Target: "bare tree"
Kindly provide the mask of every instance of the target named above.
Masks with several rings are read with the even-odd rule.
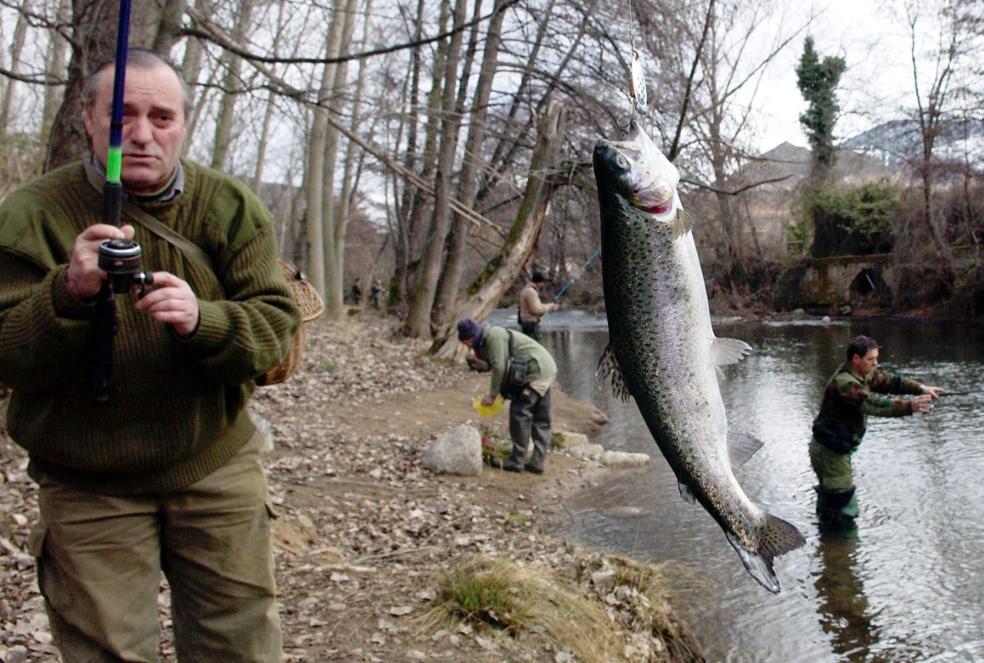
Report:
[[[216,120],[211,162],[211,168],[220,169],[224,167],[231,144],[232,130],[235,114],[235,105],[239,94],[242,60],[239,56],[226,50],[220,58],[220,66],[225,69],[219,106],[218,116]],[[239,0],[240,4],[237,12],[232,34],[234,40],[243,41],[248,31],[254,6],[253,0]]]
[[[440,108],[442,112],[440,145],[438,153],[435,188],[435,202],[421,266],[412,294],[405,330],[409,336],[427,338],[431,337],[430,320],[438,281],[442,267],[445,240],[450,222],[449,213],[450,177],[458,135],[459,119],[452,112],[454,107],[458,68],[463,38],[460,30],[456,30],[452,36],[445,65],[444,84]],[[456,0],[453,15],[453,26],[458,29],[464,24],[467,5],[466,0]]]
[[[45,69],[47,78],[53,81],[62,80],[65,75],[66,52],[68,43],[61,34],[60,28],[64,25],[68,25],[71,8],[70,0],[60,0],[55,17],[55,26],[50,32],[50,39]],[[59,106],[62,101],[63,89],[61,85],[47,85],[45,89],[41,123],[39,134],[41,142],[47,141]]]
[[[921,142],[921,152],[914,164],[922,185],[923,210],[932,240],[943,263],[944,272],[953,274],[953,254],[934,205],[936,166],[934,156],[936,141],[949,117],[950,107],[953,101],[953,86],[962,58],[967,54],[964,49],[970,25],[959,0],[943,0],[936,7],[928,7],[925,2],[907,1],[905,5],[906,18],[910,39],[910,51],[916,107],[916,119],[918,123]],[[927,75],[920,68],[926,54],[920,52],[919,46],[925,23],[933,23],[929,56],[932,71]],[[936,8],[935,16],[927,14]]]
[[[470,207],[474,204],[476,175],[482,158],[480,151],[485,135],[485,119],[493,81],[496,72],[502,25],[505,16],[504,3],[500,0],[496,4],[497,10],[489,24],[482,63],[472,104],[471,120],[464,148],[464,161],[458,177],[458,198],[463,205]],[[456,213],[453,217],[453,222],[449,239],[447,260],[435,306],[437,312],[450,312],[457,298],[465,265],[464,256],[466,241],[471,224],[461,215]],[[439,326],[447,322],[439,317],[436,321]]]
[[[333,122],[327,127],[322,187],[326,193],[322,201],[321,222],[324,228],[322,235],[322,249],[325,268],[325,293],[326,309],[331,316],[340,317],[344,315],[343,299],[344,249],[344,237],[346,217],[337,215],[335,203],[335,178],[339,141],[339,133]],[[333,117],[340,117],[343,104],[342,93],[347,79],[348,61],[336,64],[332,73],[331,93],[328,100],[328,112]],[[358,0],[347,0],[344,4],[344,19],[340,35],[339,52],[348,52],[351,48],[355,18]]]
[[[505,242],[468,289],[470,295],[457,303],[453,311],[446,317],[447,323],[437,330],[434,348],[436,356],[443,358],[460,357],[461,347],[454,335],[449,335],[451,322],[463,317],[484,319],[497,304],[505,292],[515,281],[520,272],[533,256],[554,193],[558,185],[556,181],[548,181],[544,174],[557,164],[559,141],[563,136],[566,113],[560,104],[550,104],[545,115],[540,118],[536,142],[523,196]]]
[[[10,49],[10,71],[15,75],[20,68],[22,52],[27,31],[27,18],[24,12],[20,11],[17,15],[17,19]],[[0,99],[0,133],[7,133],[10,114],[14,96],[15,78],[11,77],[5,81]]]

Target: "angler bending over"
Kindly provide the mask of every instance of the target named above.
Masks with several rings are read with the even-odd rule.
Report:
[[[474,352],[477,362],[490,370],[490,389],[482,400],[483,405],[490,407],[499,393],[511,401],[509,420],[510,433],[513,445],[509,457],[504,460],[493,459],[492,466],[512,472],[528,471],[537,474],[543,474],[551,433],[550,390],[556,378],[556,365],[550,353],[539,343],[524,334],[498,326],[480,326],[473,319],[459,320],[457,327],[458,339]],[[533,444],[532,456],[527,460],[527,450],[531,437]],[[515,370],[517,362],[525,363],[525,372]]]

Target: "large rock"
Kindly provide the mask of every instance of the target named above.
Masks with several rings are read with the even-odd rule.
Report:
[[[605,451],[602,445],[598,444],[586,444],[584,445],[576,446],[566,450],[568,454],[590,459],[598,459]]]
[[[436,473],[440,473],[473,476],[480,474],[482,466],[481,434],[475,427],[464,424],[442,434],[423,451],[421,461],[425,467]]]
[[[551,437],[551,447],[557,449],[568,449],[579,446],[587,445],[589,442],[588,438],[585,434],[562,431],[558,431],[553,433]]]
[[[598,459],[601,464],[608,466],[636,466],[646,464],[650,462],[650,458],[648,454],[642,453],[634,453],[614,451],[605,451]]]

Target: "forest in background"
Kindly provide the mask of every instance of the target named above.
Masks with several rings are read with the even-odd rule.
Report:
[[[603,3],[596,0],[339,0],[325,4],[306,0],[134,0],[130,43],[166,53],[182,68],[195,93],[186,156],[238,175],[263,196],[275,214],[284,255],[301,266],[324,297],[331,317],[345,315],[344,292],[357,276],[364,289],[376,278],[387,288],[387,306],[402,316],[404,334],[442,341],[458,316],[484,317],[534,265],[560,287],[599,247],[596,201],[589,157],[597,137],[620,138],[631,115],[626,72],[634,48],[643,56],[650,102],[641,122],[683,174],[681,197],[699,222],[695,232],[710,290],[736,306],[770,307],[776,282],[813,252],[815,237],[873,235],[870,203],[841,182],[815,175],[782,193],[791,212],[779,222],[793,240],[779,255],[763,251],[754,232],[756,197],[777,179],[750,176],[759,157],[753,147],[769,131],[755,97],[774,72],[774,59],[811,31],[811,20],[786,21],[788,2],[649,0]],[[981,62],[984,10],[974,2],[891,2],[897,29],[910,36],[913,95],[896,114],[915,123],[919,137],[886,195],[893,201],[877,229],[903,269],[905,300],[891,303],[899,307],[946,303],[984,313],[984,277],[978,244],[984,231],[980,161],[937,149],[938,138],[954,121],[984,116]],[[7,157],[0,166],[2,190],[87,153],[79,103],[81,80],[114,52],[118,4],[105,0],[3,0],[0,4],[0,34],[9,46],[0,56],[0,141]],[[811,145],[815,162],[829,157],[839,110],[835,84],[829,88],[833,109],[811,99],[803,124],[830,130]],[[590,304],[600,299],[599,265],[594,261],[571,290],[568,302]],[[849,207],[829,215],[831,196]]]

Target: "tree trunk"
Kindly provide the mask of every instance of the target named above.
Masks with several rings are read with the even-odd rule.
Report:
[[[431,86],[427,101],[427,115],[423,149],[418,157],[416,146],[416,118],[419,113],[417,98],[419,92],[420,48],[414,49],[414,75],[409,113],[411,128],[408,138],[406,165],[408,170],[418,173],[423,181],[430,181],[437,166],[437,140],[440,124],[440,113],[436,112],[440,102],[442,86],[442,74],[445,68],[450,41],[446,40],[439,44],[432,68]],[[406,219],[402,226],[405,230],[401,245],[405,245],[406,255],[402,269],[398,265],[397,284],[394,294],[398,293],[399,297],[390,297],[390,306],[394,307],[403,301],[408,300],[413,287],[416,269],[413,265],[417,261],[421,243],[424,214],[427,194],[418,187],[407,184],[404,192],[405,204],[400,207],[406,212]],[[450,0],[442,0],[438,26],[439,32],[444,33],[451,15]],[[418,10],[417,39],[421,37],[424,6],[420,0]],[[417,169],[412,166],[419,161]]]
[[[65,74],[65,56],[68,43],[57,30],[51,30],[50,35],[50,43],[47,57],[46,70],[48,79],[60,80]],[[59,106],[62,100],[63,91],[61,86],[47,85],[45,89],[40,132],[40,141],[47,141]],[[57,22],[68,24],[71,10],[70,0],[60,0],[57,16]]]
[[[261,132],[257,148],[257,156],[252,183],[252,188],[259,196],[262,181],[265,157],[268,145],[270,126],[276,106],[275,102],[277,97],[275,93],[271,90],[268,95],[263,118]],[[285,0],[279,0],[278,7],[277,29],[273,47],[273,54],[276,58],[279,53],[280,36],[284,26],[284,14]]]
[[[454,334],[449,333],[455,321],[466,316],[481,321],[493,310],[503,295],[515,281],[521,271],[535,253],[537,242],[557,184],[545,181],[541,174],[556,162],[566,114],[560,105],[550,103],[544,116],[540,119],[536,144],[530,164],[525,191],[506,243],[469,288],[469,295],[455,305],[452,314],[447,317],[449,323],[439,330],[432,350],[437,358],[462,358],[464,350]]]
[[[535,69],[539,53],[548,37],[550,21],[556,0],[549,0],[538,21],[537,33],[530,54],[525,63],[520,80],[514,93],[506,119],[506,124],[512,124],[516,115],[529,101],[527,92],[534,77]],[[494,169],[491,173],[485,173],[476,200],[482,201],[494,188],[509,164],[513,163],[518,144],[513,135],[500,137],[493,151],[493,155],[490,161]],[[579,34],[575,42],[581,38]]]
[[[12,43],[10,47],[10,71],[14,73],[18,72],[20,68],[21,56],[25,40],[28,22],[23,12],[18,12]],[[4,86],[2,100],[0,100],[0,134],[7,134],[9,121],[14,95],[15,78],[8,78]]]
[[[229,51],[225,51],[220,59],[221,65],[225,67],[220,104],[215,130],[212,155],[210,166],[218,170],[224,169],[231,144],[232,128],[235,117],[235,106],[239,93],[242,58]],[[232,35],[237,44],[242,42],[248,30],[254,5],[252,0],[239,0],[239,7]]]
[[[472,118],[466,140],[462,167],[458,180],[458,199],[463,205],[471,207],[475,199],[475,183],[482,143],[485,136],[486,112],[497,67],[497,58],[501,40],[501,28],[505,15],[504,6],[505,0],[497,0],[495,13],[488,26],[484,53],[472,107]],[[436,302],[435,311],[450,312],[457,298],[464,269],[464,252],[471,223],[455,212],[449,242],[447,261]],[[447,320],[439,317],[436,321],[439,327],[446,324]]]
[[[184,0],[167,0],[161,12],[157,32],[151,47],[153,51],[168,55],[178,39],[181,28],[181,23],[186,4]]]
[[[357,187],[364,152],[356,149],[356,144],[352,140],[347,141],[341,192],[339,196],[338,212],[334,230],[335,236],[334,242],[336,273],[335,278],[338,284],[342,285],[344,277],[344,256],[347,229],[353,208],[353,193]],[[366,59],[361,59],[359,65],[351,111],[350,130],[355,133],[361,121],[361,108],[366,78]],[[360,50],[364,50],[368,42],[369,26],[369,19],[371,12],[372,0],[366,0]],[[371,274],[366,274],[365,284],[371,284]]]
[[[332,191],[325,192],[323,187],[325,168],[325,153],[328,125],[328,110],[327,105],[334,80],[335,64],[328,63],[323,67],[317,102],[313,112],[312,125],[308,143],[305,174],[306,204],[306,234],[308,245],[308,276],[312,284],[324,299],[326,292],[326,279],[323,247],[325,230],[323,222],[324,196],[332,197]],[[344,5],[339,1],[334,7],[331,24],[326,39],[326,58],[335,58],[338,54],[338,47],[344,22]]]
[[[435,185],[435,199],[429,233],[425,246],[424,254],[411,299],[405,331],[410,337],[431,338],[431,312],[443,263],[445,240],[450,222],[449,213],[450,177],[457,140],[459,121],[453,114],[458,67],[463,38],[461,28],[464,23],[467,5],[466,0],[456,0],[453,23],[454,29],[445,66],[443,96],[439,112],[443,114],[441,137]]]
[[[325,193],[322,202],[322,249],[325,268],[325,304],[327,315],[337,319],[345,315],[343,296],[343,263],[340,252],[336,250],[337,229],[336,231],[335,180],[339,140],[339,133],[333,125],[329,125],[326,133],[324,167],[322,185]],[[340,118],[342,105],[341,95],[347,78],[347,61],[333,66],[331,92],[328,102],[328,112],[333,117]],[[358,0],[347,0],[344,4],[344,18],[336,53],[350,52],[351,43]]]
[[[81,92],[84,81],[95,68],[114,57],[116,48],[116,36],[118,21],[118,3],[110,0],[94,0],[86,2],[75,0],[73,4],[72,21],[72,38],[73,50],[68,69],[68,79],[62,103],[55,117],[49,139],[44,168],[46,172],[62,165],[85,157],[90,151],[82,120]],[[151,0],[134,0],[132,8],[133,24],[130,30],[130,46],[148,46],[156,34],[160,14],[158,6]]]

